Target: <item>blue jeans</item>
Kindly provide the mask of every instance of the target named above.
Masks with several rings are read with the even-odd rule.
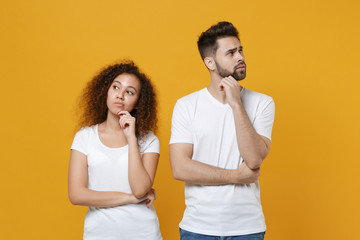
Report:
[[[265,232],[258,233],[246,235],[232,236],[214,236],[199,234],[187,231],[180,228],[180,240],[263,240],[264,238]]]

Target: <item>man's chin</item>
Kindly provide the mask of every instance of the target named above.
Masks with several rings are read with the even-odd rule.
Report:
[[[235,73],[233,74],[232,75],[232,76],[235,80],[240,81],[244,80],[246,76],[246,74],[239,75]]]

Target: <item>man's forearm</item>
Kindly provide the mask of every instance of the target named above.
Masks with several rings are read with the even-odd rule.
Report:
[[[234,174],[234,170],[229,170],[223,169],[206,164],[190,159],[186,159],[188,160],[184,160],[182,164],[177,165],[171,164],[173,165],[172,170],[174,178],[178,180],[183,181],[187,183],[199,185],[222,185],[229,184],[233,183]]]
[[[170,144],[170,160],[172,169],[173,177],[178,180],[183,181],[187,183],[201,185],[207,185],[211,186],[231,184],[242,184],[255,182],[260,174],[259,169],[251,170],[245,163],[240,165],[239,169],[224,169],[206,164],[192,159],[188,156],[191,156],[188,151],[186,154],[180,147],[175,144]]]
[[[269,147],[266,143],[262,136],[257,133],[253,127],[243,106],[241,102],[232,107],[233,111],[237,140],[239,151],[242,157],[246,163],[251,169],[255,169],[259,168],[262,162],[267,155],[269,151]]]

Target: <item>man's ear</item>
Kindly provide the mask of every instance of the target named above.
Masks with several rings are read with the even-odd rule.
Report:
[[[216,68],[215,64],[215,60],[211,57],[205,57],[204,60],[204,62],[206,66],[210,71],[214,71]]]

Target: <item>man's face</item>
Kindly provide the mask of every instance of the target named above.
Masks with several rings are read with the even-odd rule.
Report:
[[[246,76],[246,67],[245,60],[240,41],[235,37],[225,37],[217,40],[218,48],[216,52],[215,57],[216,70],[219,75],[224,78],[224,77],[233,76],[237,81],[243,80]]]

